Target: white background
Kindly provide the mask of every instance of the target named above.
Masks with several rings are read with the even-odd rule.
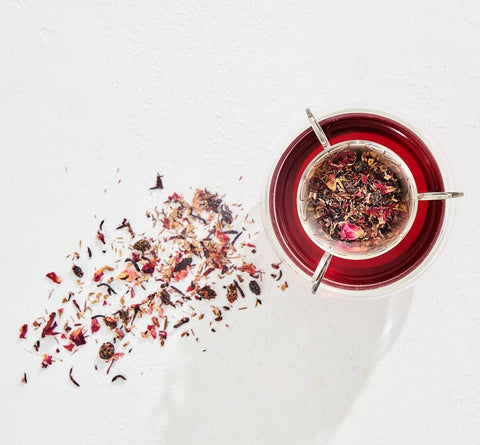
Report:
[[[272,1],[250,2],[196,1],[0,1],[0,60],[1,240],[0,259],[2,319],[0,327],[0,430],[4,444],[333,444],[480,444],[480,282],[478,269],[479,205],[480,57],[480,3],[475,0],[449,1]],[[285,142],[303,124],[306,105],[320,115],[345,107],[373,107],[400,115],[434,137],[446,155],[458,189],[467,193],[456,207],[457,219],[443,254],[411,288],[392,298],[368,301],[345,301],[310,295],[308,287],[289,272],[290,288],[282,293],[272,283],[263,289],[263,306],[229,314],[230,328],[201,338],[202,346],[174,335],[163,350],[140,340],[133,355],[115,365],[129,380],[115,384],[92,368],[96,351],[91,344],[67,361],[41,371],[38,358],[18,338],[18,326],[44,312],[51,287],[43,275],[53,269],[67,271],[70,263],[64,258],[83,240],[93,240],[100,217],[115,221],[125,216],[140,225],[145,211],[172,191],[187,192],[189,187],[208,187],[256,212],[266,173]],[[156,172],[162,172],[168,192],[150,192]],[[266,268],[276,257],[266,245],[257,256]],[[73,387],[66,374],[73,364],[81,388]],[[24,386],[19,381],[26,370],[30,381]]]

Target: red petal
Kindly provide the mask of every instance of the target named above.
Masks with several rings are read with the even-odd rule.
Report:
[[[63,345],[65,349],[69,350],[71,353],[75,345],[72,343],[71,343],[67,345]]]
[[[226,243],[228,242],[230,238],[223,232],[219,230],[217,230],[216,233],[217,238],[222,242]]]
[[[53,282],[58,284],[62,282],[62,279],[54,272],[49,272],[51,273],[47,273],[46,276],[47,277],[53,281]]]
[[[363,230],[358,226],[352,223],[344,223],[341,228],[341,231],[340,236],[342,240],[355,240],[358,238],[363,236],[364,234]]]
[[[98,270],[94,273],[93,281],[98,282],[100,281],[103,276],[104,273],[103,268]]]
[[[100,328],[100,324],[96,318],[93,318],[91,321],[91,332],[93,333],[97,332]]]
[[[52,364],[52,356],[48,354],[44,354],[43,356],[43,360],[42,360],[41,364],[43,368],[47,368],[48,366]]]
[[[20,329],[20,333],[19,338],[21,339],[25,339],[28,330],[28,326],[27,324],[23,324]]]

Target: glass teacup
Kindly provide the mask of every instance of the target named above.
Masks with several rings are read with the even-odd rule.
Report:
[[[304,230],[313,242],[325,252],[320,260],[312,278],[312,292],[316,292],[333,256],[354,260],[361,260],[373,258],[390,250],[402,241],[410,229],[416,217],[418,200],[428,200],[447,199],[464,195],[457,192],[434,192],[418,194],[414,177],[407,165],[395,152],[380,144],[368,141],[357,140],[347,141],[331,146],[323,131],[308,109],[307,114],[318,138],[325,149],[311,161],[302,174],[297,195],[297,210]]]

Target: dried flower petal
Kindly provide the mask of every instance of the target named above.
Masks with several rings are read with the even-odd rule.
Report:
[[[29,325],[25,324],[20,327],[20,333],[19,338],[21,339],[25,339],[28,330],[28,326]]]
[[[44,354],[43,356],[42,363],[41,361],[42,368],[46,368],[50,365],[52,364],[52,356],[48,354]]]
[[[341,240],[355,240],[364,236],[364,232],[360,227],[355,224],[351,223],[345,223],[341,225],[341,229],[340,236]]]
[[[97,332],[100,328],[100,324],[97,318],[92,318],[91,323],[91,332],[93,333]]]
[[[83,331],[82,327],[80,327],[70,333],[69,338],[76,346],[80,346],[81,345],[86,344],[86,342]]]
[[[46,274],[46,278],[47,277],[55,283],[59,284],[63,281],[62,280],[55,272],[50,272]]]

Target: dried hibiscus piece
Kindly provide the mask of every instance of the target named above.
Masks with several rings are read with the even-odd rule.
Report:
[[[53,336],[58,334],[60,333],[54,331],[54,330],[57,326],[57,324],[55,320],[56,314],[57,313],[53,312],[49,315],[49,319],[46,324],[42,331],[42,338],[43,338],[48,335],[49,335]]]
[[[42,368],[46,368],[50,365],[52,364],[52,356],[48,354],[44,354],[43,356],[42,363],[41,361]]]
[[[97,318],[92,318],[91,323],[91,332],[93,333],[97,332],[100,328],[100,323],[99,323]]]
[[[99,350],[99,357],[104,360],[108,360],[114,356],[115,352],[115,348],[113,344],[109,342],[107,342],[102,344]]]
[[[150,190],[159,189],[163,189],[163,180],[162,182],[163,175],[161,175],[157,173],[156,180],[156,184],[155,186],[150,188]]]
[[[29,325],[25,324],[20,327],[20,333],[19,338],[22,339],[26,339],[26,335],[28,330],[28,326]]]
[[[97,239],[98,239],[103,243],[101,244],[106,244],[104,234],[102,232],[98,231],[97,232]]]
[[[50,272],[46,274],[46,278],[47,277],[54,282],[54,283],[59,284],[63,281],[62,280],[55,272]]]
[[[98,282],[100,281],[103,276],[104,272],[104,269],[102,268],[96,271],[95,272],[93,277],[93,281]]]
[[[76,346],[80,346],[81,345],[86,344],[86,342],[83,331],[82,327],[80,327],[70,333],[69,338]]]

